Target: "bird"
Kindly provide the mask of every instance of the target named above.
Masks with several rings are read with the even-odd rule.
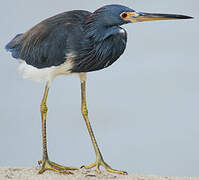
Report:
[[[31,80],[45,83],[45,88],[40,107],[42,126],[42,160],[38,161],[40,165],[40,169],[38,173],[42,173],[48,170],[68,174],[73,174],[73,171],[80,168],[69,167],[60,165],[50,160],[47,149],[47,134],[46,129],[47,113],[48,109],[47,104],[47,98],[49,90],[55,77],[61,75],[78,74],[80,79],[81,89],[81,112],[89,133],[96,156],[95,162],[87,166],[82,166],[86,169],[96,168],[97,173],[101,173],[100,166],[104,167],[106,171],[119,174],[127,174],[127,172],[114,169],[105,161],[98,145],[88,117],[88,111],[86,101],[86,82],[88,73],[106,68],[113,64],[124,52],[127,42],[127,31],[121,26],[129,23],[133,24],[139,22],[159,20],[193,19],[193,17],[184,15],[174,14],[148,13],[136,11],[134,9],[118,4],[111,4],[109,5],[105,5],[92,12],[84,10],[73,10],[61,13],[46,19],[37,24],[25,32],[16,35],[4,48],[11,53],[12,57],[16,59],[19,63],[19,69],[22,73],[24,78]]]

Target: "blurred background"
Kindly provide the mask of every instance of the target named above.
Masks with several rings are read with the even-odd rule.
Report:
[[[1,25],[0,32],[0,52],[1,56],[0,67],[0,79],[1,83],[0,96],[0,143],[0,166],[12,166],[29,167],[36,166],[42,155],[40,108],[40,104],[44,89],[44,84],[23,80],[21,76],[17,71],[18,63],[4,49],[5,44],[13,38],[16,34],[24,32],[42,20],[58,13],[74,9],[82,9],[92,11],[106,4],[116,3],[125,5],[139,11],[162,13],[175,13],[195,16],[194,20],[151,22],[132,24],[122,26],[128,31],[128,44],[125,52],[116,63],[106,69],[88,74],[87,98],[89,113],[89,117],[105,160],[114,168],[128,171],[130,173],[163,175],[168,176],[199,176],[199,85],[198,81],[199,73],[199,51],[198,47],[199,35],[198,7],[199,1],[193,0],[169,0],[165,1],[153,0],[148,1],[144,0],[108,0],[92,1],[86,0],[82,1],[76,0],[71,1],[61,0],[57,1],[39,0],[30,1],[22,0],[2,1],[0,9],[0,21]],[[52,84],[47,102],[49,109],[47,123],[47,131],[49,155],[52,160],[62,164],[76,166],[87,165],[95,161],[95,154],[87,130],[80,112],[80,83],[77,75],[70,75],[57,77]]]

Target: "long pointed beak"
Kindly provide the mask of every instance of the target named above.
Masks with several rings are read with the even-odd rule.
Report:
[[[135,14],[135,12],[131,14],[133,15],[129,17],[129,19],[130,21],[135,23],[136,22],[150,21],[163,20],[170,20],[185,19],[192,19],[193,17],[183,15],[173,14],[166,14],[152,13],[136,12]]]

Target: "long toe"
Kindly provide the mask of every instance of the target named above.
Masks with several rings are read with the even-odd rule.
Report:
[[[40,174],[41,174],[47,170],[51,170],[57,172],[67,174],[74,174],[70,171],[73,170],[78,170],[78,168],[68,167],[63,166],[56,163],[48,160],[44,161],[44,162],[40,160],[39,162],[38,160],[39,165],[42,165],[40,170],[39,173]]]
[[[103,161],[105,160],[99,159],[101,160],[96,160],[96,162],[88,166],[82,166],[82,168],[89,169],[94,168],[92,167],[96,167],[96,169],[97,173],[101,173],[100,166],[103,166],[106,170],[107,171],[113,173],[115,173],[125,175],[127,174],[127,172],[113,169],[105,162]]]

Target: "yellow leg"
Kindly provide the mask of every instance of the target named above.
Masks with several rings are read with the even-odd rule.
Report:
[[[85,121],[90,137],[93,144],[94,149],[96,154],[96,161],[92,164],[88,166],[82,166],[86,169],[89,169],[95,167],[96,167],[96,171],[99,173],[101,173],[100,168],[98,167],[103,166],[108,172],[122,174],[128,174],[124,171],[120,171],[113,169],[104,161],[101,153],[98,146],[95,138],[94,135],[91,125],[88,119],[88,112],[86,102],[86,83],[85,79],[83,80],[81,80],[81,96],[82,100],[81,107],[81,111]],[[81,76],[80,77],[81,79]]]
[[[48,93],[49,89],[49,86],[47,82],[45,89],[45,90],[41,104],[40,109],[41,113],[42,127],[42,136],[43,152],[43,156],[42,160],[38,161],[38,163],[42,165],[41,170],[40,169],[39,173],[42,173],[47,170],[52,170],[54,171],[63,173],[67,174],[71,174],[73,173],[67,170],[77,170],[77,168],[65,167],[51,161],[49,161],[47,150],[47,145],[46,128],[46,123],[47,111],[48,109],[46,104],[47,100]]]

